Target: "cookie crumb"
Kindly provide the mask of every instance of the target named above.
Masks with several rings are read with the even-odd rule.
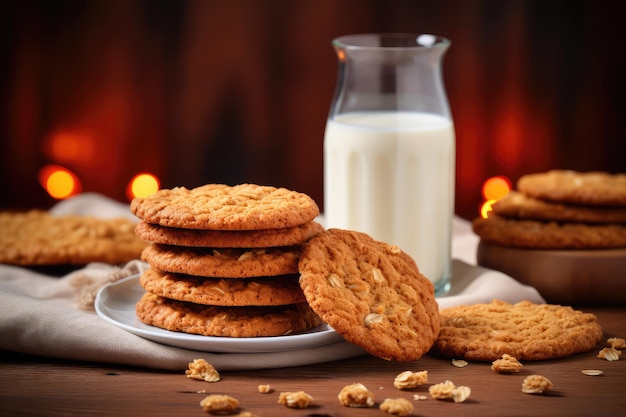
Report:
[[[522,386],[522,392],[530,394],[541,394],[546,391],[550,390],[553,386],[553,383],[547,378],[543,376],[539,375],[531,375],[524,379]]]
[[[612,347],[608,347],[601,349],[598,354],[597,357],[601,359],[605,359],[608,361],[615,361],[619,360],[620,357],[622,352]]]
[[[188,364],[188,368],[185,372],[188,378],[200,380],[203,380],[207,382],[218,382],[221,378],[217,370],[209,363],[203,359],[195,359],[193,362]]]
[[[344,386],[338,395],[338,400],[343,406],[355,408],[364,408],[373,407],[375,404],[375,398],[373,393],[368,390],[366,386],[360,383],[355,383]]]
[[[420,385],[427,383],[428,379],[428,371],[420,371],[416,372],[408,371],[404,371],[397,375],[394,380],[394,386],[399,389],[410,389],[415,388]]]
[[[273,392],[269,384],[261,384],[259,385],[258,386],[258,390],[259,392],[265,394]]]
[[[296,408],[301,409],[309,407],[309,406],[313,400],[313,397],[303,391],[298,391],[296,392],[281,392],[279,396],[278,403],[282,404],[290,408]]]
[[[609,346],[615,349],[625,349],[626,347],[626,340],[622,338],[614,337],[612,337],[607,339],[607,344],[608,342]]]
[[[414,408],[410,401],[404,398],[386,398],[379,406],[380,409],[388,414],[399,416],[407,416],[411,414]]]
[[[209,395],[200,402],[200,406],[207,412],[213,414],[219,413],[224,414],[230,413],[231,414],[235,412],[239,406],[239,401],[236,399],[227,395]]]
[[[516,358],[507,354],[503,354],[501,358],[494,361],[492,363],[491,369],[498,373],[515,373],[519,372],[523,366]]]

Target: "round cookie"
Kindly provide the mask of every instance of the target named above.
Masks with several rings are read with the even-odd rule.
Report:
[[[146,324],[172,331],[208,336],[231,337],[254,337],[281,336],[306,331],[321,325],[322,321],[311,310],[306,303],[295,304],[286,306],[264,307],[231,307],[209,306],[167,299],[147,292],[136,304],[136,313],[138,318]]]
[[[233,306],[264,306],[283,305],[301,303],[306,301],[298,282],[298,275],[271,277],[263,277],[251,279],[215,279],[163,272],[150,267],[140,276],[140,284],[148,292],[170,299],[208,305]]]
[[[517,191],[511,191],[492,205],[493,212],[498,215],[510,218],[563,221],[571,222],[594,223],[626,223],[626,208],[615,207],[589,206],[556,203],[534,198]]]
[[[441,311],[441,330],[431,352],[445,357],[478,361],[492,361],[501,358],[503,354],[508,354],[519,360],[532,361],[554,359],[592,350],[602,338],[602,330],[594,315],[581,312],[565,306],[546,304],[535,304],[527,301],[511,304],[497,299],[490,303],[448,308]]]
[[[486,219],[481,217],[474,219],[472,223],[473,230],[483,241],[508,246],[537,249],[597,249],[626,247],[626,225],[618,224],[596,224],[545,222],[534,220],[509,219],[492,213]]]
[[[185,229],[162,226],[141,221],[135,229],[135,233],[140,237],[148,241],[164,244],[191,247],[234,248],[254,248],[288,246],[304,243],[316,234],[324,230],[322,225],[314,221],[291,227],[279,229],[268,229],[245,231],[232,231]]]
[[[438,334],[440,322],[438,308],[432,283],[421,274],[413,259],[397,247],[373,239],[365,233],[336,229],[330,229],[315,236],[305,245],[299,263],[300,283],[310,307],[329,325],[351,343],[361,346],[372,355],[390,360],[405,361],[417,360],[430,349]]]
[[[604,172],[580,172],[568,170],[553,170],[543,173],[527,174],[519,178],[517,185],[518,191],[535,198],[562,203],[596,205],[619,206],[626,207],[626,174],[611,174]]]
[[[148,243],[134,234],[135,222],[125,218],[115,218],[109,219],[75,215],[56,216],[41,210],[32,210],[25,212],[0,212],[0,263],[27,266],[80,265],[92,262],[101,262],[113,264],[121,264],[138,258]]]
[[[160,190],[148,197],[132,199],[130,207],[131,212],[141,219],[147,222],[169,227],[216,230],[244,230],[277,229],[295,226],[312,221],[319,213],[319,208],[312,198],[305,194],[281,188],[251,184],[242,184],[234,186],[219,184],[210,184],[191,189],[180,187]]]
[[[245,278],[294,274],[298,272],[299,249],[295,247],[277,248],[260,248],[252,249],[230,248],[217,249],[203,248],[190,248],[152,243],[143,250],[140,258],[155,268],[163,271],[205,277],[232,278]]]

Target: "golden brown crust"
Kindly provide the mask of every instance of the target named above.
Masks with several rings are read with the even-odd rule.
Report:
[[[484,241],[512,247],[539,249],[597,249],[626,247],[626,225],[620,224],[595,224],[547,222],[532,220],[509,219],[492,213],[486,218],[475,218],[472,223],[473,231]]]
[[[249,279],[235,279],[203,278],[195,276],[163,272],[150,267],[140,278],[140,284],[148,292],[170,299],[208,305],[233,306],[260,306],[283,305],[301,303],[306,301],[298,282],[298,275],[271,277],[261,277]]]
[[[503,217],[536,220],[548,220],[572,222],[593,223],[626,223],[626,208],[597,206],[588,206],[556,203],[534,198],[517,191],[511,191],[504,197],[493,204],[493,212]]]
[[[172,331],[208,336],[231,337],[256,337],[281,336],[310,330],[322,324],[321,320],[313,313],[306,303],[296,304],[285,306],[263,307],[230,307],[208,306],[171,300],[147,292],[136,304],[137,317],[143,322],[150,325]]]
[[[190,190],[181,186],[171,189],[163,189],[147,197],[133,199],[130,206],[132,213],[146,222],[169,227],[210,230],[244,230],[277,229],[295,226],[312,221],[319,213],[318,205],[308,195],[283,188],[250,184],[243,184],[232,186],[221,184],[208,184]]]
[[[246,249],[240,248],[225,248],[221,249],[199,248],[190,248],[152,243],[143,250],[141,258],[155,268],[164,271],[206,277],[231,278],[245,278],[294,274],[298,273],[298,260],[300,252],[299,247]]]
[[[331,229],[315,236],[305,246],[299,264],[301,285],[310,306],[321,318],[349,341],[362,347],[375,356],[401,361],[417,360],[431,347],[439,331],[439,314],[432,283],[420,273],[413,259],[398,248],[385,243],[376,241],[366,234],[353,231]]]
[[[32,210],[24,213],[6,212],[0,213],[0,262],[17,265],[39,265],[86,264],[90,262],[102,262],[114,264],[124,263],[140,257],[141,252],[148,243],[134,234],[135,223],[125,218],[107,219],[75,215],[55,216],[40,210]]]
[[[316,234],[324,230],[323,226],[316,222],[308,222],[301,225],[279,229],[267,229],[247,231],[230,231],[187,229],[166,227],[141,221],[135,229],[135,233],[145,240],[158,243],[179,246],[221,248],[254,248],[288,246],[304,243]]]
[[[593,349],[602,337],[602,330],[596,319],[595,315],[581,312],[565,306],[546,304],[536,304],[526,301],[513,304],[495,300],[490,303],[448,308],[441,311],[442,324],[439,336],[433,347],[432,352],[447,357],[478,361],[494,361],[507,354],[521,361],[536,361],[563,357]]]
[[[605,172],[580,172],[568,170],[552,170],[547,172],[524,175],[517,182],[517,190],[535,198],[561,203],[616,206],[626,207],[626,174],[612,174]]]

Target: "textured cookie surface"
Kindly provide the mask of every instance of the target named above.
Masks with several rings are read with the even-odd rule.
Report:
[[[146,291],[160,296],[176,300],[209,305],[232,306],[260,306],[283,305],[301,303],[306,301],[298,282],[298,275],[246,279],[222,279],[204,278],[193,276],[163,272],[150,267],[140,278],[140,283]]]
[[[545,304],[536,304],[526,301],[515,304],[495,300],[490,303],[449,308],[441,311],[441,330],[431,352],[452,358],[461,358],[478,361],[494,361],[506,353],[519,360],[532,361],[559,358],[593,349],[602,337],[602,330],[596,319],[595,315],[581,312],[565,306]]]
[[[401,361],[416,360],[429,350],[438,334],[440,322],[438,308],[431,282],[421,274],[413,259],[398,248],[385,243],[376,241],[366,234],[353,231],[331,229],[315,236],[305,245],[299,264],[301,285],[310,306],[323,320],[350,342],[362,347],[374,356]]]
[[[230,307],[208,306],[171,300],[147,292],[136,304],[137,317],[146,324],[172,331],[208,336],[231,337],[248,337],[281,336],[306,331],[316,327],[322,324],[320,318],[313,313],[306,303],[285,306],[267,307]]]
[[[232,248],[214,249],[206,248],[190,248],[152,243],[143,250],[141,258],[155,268],[164,271],[206,277],[243,278],[294,274],[298,272],[298,263],[299,251],[298,247],[274,248],[260,248],[252,249]]]
[[[209,184],[189,190],[183,187],[161,190],[145,198],[135,198],[131,203],[131,212],[146,222],[171,227],[217,230],[243,230],[276,229],[296,226],[312,221],[319,213],[318,205],[308,195],[283,188],[250,184],[231,186],[220,184]]]
[[[491,213],[486,219],[481,217],[474,219],[472,223],[473,230],[483,241],[508,246],[535,249],[597,249],[626,247],[626,225],[620,224],[596,224],[545,222],[534,220],[521,220],[506,218]]]
[[[245,231],[230,231],[187,229],[166,227],[141,221],[135,229],[136,234],[147,241],[178,246],[222,248],[253,248],[287,246],[304,243],[316,234],[324,230],[323,226],[316,222],[308,222],[297,226],[279,229],[268,229]]]
[[[135,223],[127,219],[105,219],[81,216],[54,216],[42,210],[32,210],[24,213],[4,212],[0,213],[0,262],[17,265],[40,265],[85,264],[91,262],[102,262],[114,264],[123,263],[139,258],[142,251],[148,243],[134,234]]]
[[[544,173],[529,174],[521,177],[517,183],[517,190],[527,195],[540,199],[563,203],[617,206],[626,207],[626,174],[611,174],[604,172],[581,172],[566,170],[552,170]]]
[[[626,208],[616,207],[590,206],[556,203],[548,201],[536,199],[517,191],[509,191],[504,197],[493,204],[493,212],[504,217],[525,219],[546,220],[589,223],[626,223]]]

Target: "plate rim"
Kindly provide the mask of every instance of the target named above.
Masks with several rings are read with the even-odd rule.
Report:
[[[148,327],[155,329],[144,329],[119,320],[108,312],[114,308],[107,301],[112,289],[123,286],[131,286],[136,285],[143,291],[139,284],[140,272],[106,284],[98,290],[94,302],[94,309],[99,317],[116,326],[137,336],[162,344],[175,347],[214,353],[263,353],[287,351],[323,346],[344,340],[342,336],[327,325],[317,326],[326,328],[320,330],[316,330],[284,336],[247,337],[235,338],[197,335],[171,331],[152,326]],[[273,347],[287,341],[288,343],[283,347]],[[139,320],[133,313],[133,323]],[[208,345],[204,348],[199,350],[198,345]],[[148,324],[139,323],[144,327]],[[122,304],[131,307],[128,303]]]

